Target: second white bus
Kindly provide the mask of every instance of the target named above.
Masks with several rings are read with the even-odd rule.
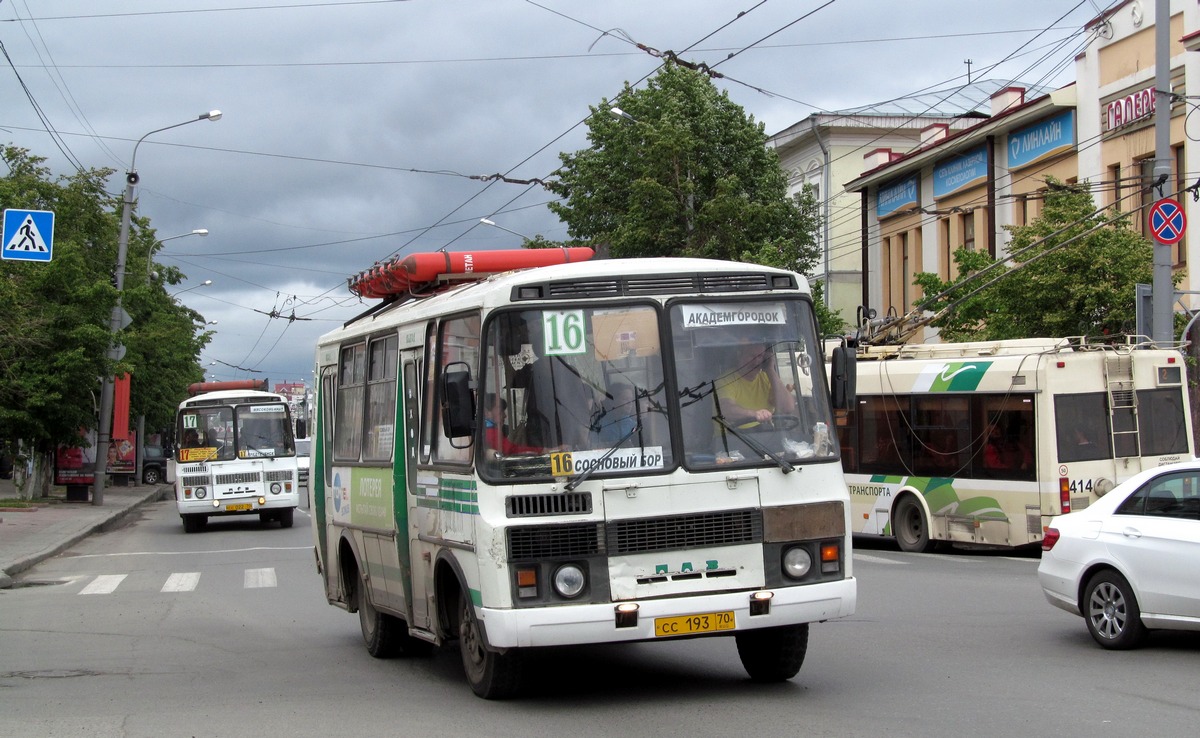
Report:
[[[855,409],[837,421],[843,461],[851,493],[854,534],[893,538],[904,551],[929,551],[941,542],[999,547],[1021,547],[1040,543],[1050,517],[1086,507],[1114,486],[1142,470],[1195,457],[1184,358],[1180,352],[1129,340],[1099,344],[1080,339],[1028,339],[991,342],[864,347],[858,353]]]

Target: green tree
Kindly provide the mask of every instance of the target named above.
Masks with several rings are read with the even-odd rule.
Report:
[[[761,125],[714,86],[706,75],[669,62],[643,89],[633,90],[628,84],[616,101],[603,100],[588,119],[590,148],[560,155],[561,166],[547,187],[563,199],[548,206],[565,223],[572,238],[606,244],[612,257],[680,256],[725,259],[778,266],[802,273],[810,272],[819,259],[819,210],[811,190],[788,198],[786,177]],[[609,113],[618,104],[628,118]]]
[[[1112,220],[1111,212],[1097,212],[1086,184],[1068,186],[1050,178],[1042,215],[1027,226],[1008,227],[1013,236],[1007,250],[1015,256],[1009,263],[993,265],[994,260],[985,253],[960,248],[953,254],[960,276],[948,283],[929,273],[918,274],[914,282],[931,298],[920,306],[935,312],[949,308],[945,315],[931,323],[946,341],[991,340],[1032,337],[1099,336],[1132,333],[1135,325],[1135,285],[1152,281],[1153,245],[1130,228],[1127,218]],[[972,276],[991,266],[987,273],[976,280]]]
[[[178,402],[186,395],[186,385],[203,377],[197,357],[209,336],[196,330],[200,316],[169,297],[161,284],[147,280],[148,255],[156,241],[145,220],[137,219],[129,245],[123,305],[134,321],[119,337],[128,350],[122,361],[111,363],[105,354],[110,343],[109,317],[117,296],[113,276],[117,253],[119,198],[106,193],[105,183],[114,170],[94,169],[54,178],[42,159],[14,146],[1,152],[9,173],[0,180],[0,204],[5,208],[48,210],[55,213],[54,250],[51,262],[0,261],[0,442],[13,454],[19,440],[37,453],[47,453],[59,444],[78,444],[78,429],[96,427],[101,377],[123,372],[132,374],[131,415],[146,415],[148,428],[166,427]],[[182,276],[177,270],[167,270],[167,283],[178,283]]]

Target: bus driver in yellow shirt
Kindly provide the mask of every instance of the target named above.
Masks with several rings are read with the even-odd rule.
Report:
[[[772,421],[776,413],[784,415],[795,415],[797,411],[795,399],[779,375],[776,362],[769,345],[744,340],[738,347],[738,363],[723,381],[718,380],[716,389],[721,413],[731,425],[741,428],[751,428],[760,424]]]

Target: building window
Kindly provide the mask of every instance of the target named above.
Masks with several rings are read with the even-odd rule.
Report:
[[[1109,202],[1120,210],[1124,211],[1128,209],[1121,201],[1122,196],[1121,169],[1121,165],[1118,163],[1109,167],[1109,178],[1111,182],[1111,190],[1112,194]]]
[[[947,216],[939,219],[938,231],[939,263],[939,276],[944,281],[950,281],[953,277],[956,270],[953,260],[954,249],[951,241],[950,220]]]
[[[971,251],[975,251],[975,231],[974,212],[971,211],[960,215],[960,222],[963,247]]]
[[[1176,182],[1176,190],[1181,191],[1184,186],[1187,186],[1187,179],[1189,178],[1184,157],[1184,146],[1179,146],[1173,148],[1175,166]],[[1173,266],[1180,267],[1186,265],[1186,244],[1188,239],[1185,238],[1180,240],[1174,247],[1174,255]]]
[[[907,312],[911,303],[909,288],[911,269],[908,232],[899,234],[899,257],[901,265],[899,272],[900,283],[899,290],[901,297],[901,304],[897,307],[901,314]]]
[[[1142,235],[1148,238],[1152,237],[1147,226],[1147,217],[1150,208],[1159,197],[1157,189],[1152,187],[1154,180],[1154,166],[1155,162],[1153,158],[1145,158],[1136,163],[1139,169],[1141,191],[1138,205],[1139,209],[1134,219],[1136,223],[1136,230]]]

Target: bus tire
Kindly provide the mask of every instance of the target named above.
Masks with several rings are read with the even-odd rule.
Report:
[[[282,528],[290,528],[293,526],[294,508],[285,508],[278,511],[278,519]]]
[[[376,610],[372,604],[366,582],[358,579],[355,589],[355,603],[359,617],[361,630],[368,653],[374,658],[383,659],[392,658],[400,653],[397,621],[389,616]]]
[[[893,534],[900,549],[905,552],[926,553],[932,550],[935,543],[931,538],[929,532],[929,525],[922,507],[914,495],[906,493],[896,504],[893,514]]]
[[[1105,649],[1122,650],[1136,648],[1144,639],[1146,630],[1140,616],[1140,609],[1132,588],[1128,582],[1119,572],[1112,570],[1103,570],[1092,576],[1085,587],[1079,608],[1084,617],[1089,631],[1095,641]]]
[[[800,671],[806,656],[809,632],[809,624],[800,624],[742,631],[735,634],[735,638],[738,654],[742,664],[752,681],[762,683],[787,681]]]
[[[464,591],[459,598],[459,611],[458,632],[460,652],[466,678],[475,694],[485,699],[506,699],[519,693],[522,673],[522,654],[515,648],[502,653],[488,649],[469,597]]]
[[[201,514],[189,514],[185,515],[181,515],[185,533],[195,533],[204,529],[207,522],[207,515]]]

